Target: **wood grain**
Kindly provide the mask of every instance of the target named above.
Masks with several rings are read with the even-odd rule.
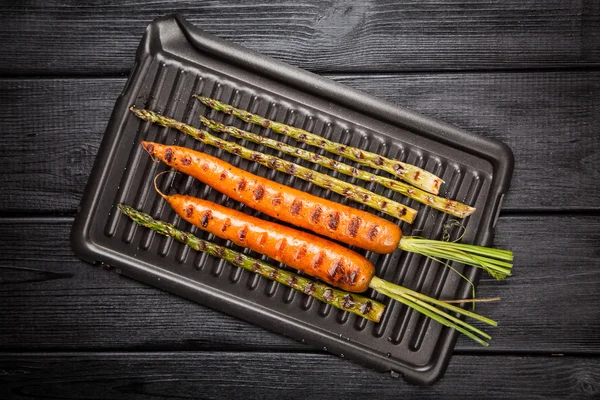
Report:
[[[580,2],[555,0],[504,1],[501,6],[495,1],[461,2],[369,0],[327,1],[308,0],[296,2],[246,2],[238,0],[205,2],[183,1],[157,1],[147,4],[131,1],[112,3],[52,0],[44,2],[28,2],[26,11],[20,3],[4,3],[0,9],[0,74],[125,74],[131,67],[136,48],[147,25],[155,18],[178,11],[192,23],[208,32],[297,66],[314,71],[402,71],[456,69],[465,70],[480,69],[599,66],[600,58],[600,11],[593,1]]]
[[[512,148],[517,159],[511,188],[503,207],[510,211],[532,210],[598,210],[600,206],[600,172],[596,161],[600,156],[600,132],[596,121],[600,120],[600,72],[583,71],[579,72],[513,73],[473,73],[386,75],[329,75],[335,80],[380,97],[391,102],[456,125],[477,134],[502,140]],[[0,148],[0,210],[4,212],[73,212],[79,203],[114,102],[125,84],[124,79],[5,79],[0,81],[0,118],[5,122],[0,130],[5,143]]]
[[[71,219],[0,219],[0,319],[0,351],[31,350],[80,350],[84,349],[125,350],[194,350],[221,349],[280,351],[310,351],[315,349],[220,313],[79,261],[71,253],[68,242]],[[478,290],[478,297],[501,297],[503,301],[480,305],[478,311],[499,321],[499,327],[487,329],[493,337],[490,348],[484,349],[467,339],[460,338],[456,348],[457,352],[506,352],[586,354],[600,353],[600,312],[597,305],[600,301],[600,244],[599,217],[539,216],[501,217],[497,229],[496,247],[513,249],[516,255],[515,275],[504,282],[484,278]]]
[[[510,398],[529,399],[536,398],[594,399],[600,394],[600,358],[501,356],[454,356],[445,376],[435,386],[418,388],[386,373],[379,373],[339,358],[322,354],[292,354],[217,352],[178,352],[173,353],[108,353],[0,354],[0,397],[15,399],[47,398],[80,399],[102,398],[121,399],[161,398],[196,399],[248,398],[323,399],[370,398],[387,399],[398,398],[425,399],[503,399]]]

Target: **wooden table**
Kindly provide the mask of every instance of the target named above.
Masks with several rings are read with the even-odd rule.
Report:
[[[75,1],[17,2],[0,5],[0,155],[0,398],[274,398],[527,398],[570,397],[579,399],[600,397],[600,7],[593,1],[424,2],[420,1],[281,1],[276,3],[231,1],[179,1],[91,3]],[[511,146],[517,159],[513,182],[496,230],[495,246],[513,249],[516,255],[515,276],[503,282],[483,279],[478,294],[486,297],[501,296],[503,301],[481,306],[480,311],[500,321],[489,349],[460,338],[445,377],[431,388],[417,387],[220,313],[79,261],[71,252],[68,234],[111,111],[132,64],[135,49],[147,24],[155,18],[176,11],[206,31],[483,136],[499,139]]]

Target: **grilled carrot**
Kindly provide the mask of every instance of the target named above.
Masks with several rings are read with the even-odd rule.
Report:
[[[314,235],[253,217],[241,212],[205,200],[178,194],[167,196],[157,189],[158,193],[164,198],[183,219],[206,231],[275,259],[339,288],[352,292],[362,292],[370,288],[406,305],[446,326],[451,327],[468,336],[482,345],[487,346],[486,339],[491,339],[488,334],[441,309],[442,308],[473,318],[495,327],[496,322],[487,318],[384,280],[374,275],[375,271],[374,267],[366,258],[344,247]]]
[[[370,213],[324,199],[249,173],[210,155],[179,146],[171,146],[148,142],[141,143],[150,155],[159,159],[168,165],[201,181],[230,197],[270,216],[348,244],[379,253],[389,253],[398,248],[402,250],[420,254],[437,261],[449,260],[481,268],[497,279],[503,279],[511,274],[513,254],[509,251],[474,245],[403,236],[399,227],[391,222]]]
[[[199,180],[234,199],[275,218],[329,237],[347,244],[381,253],[390,253],[396,249],[401,235],[401,229],[394,223],[366,212],[309,194],[250,173],[210,155],[179,146],[170,146],[148,142],[141,142],[147,152],[172,167]]]
[[[366,290],[374,274],[374,267],[370,261],[347,248],[317,236],[256,218],[242,212],[225,207],[210,201],[179,194],[166,195],[158,191],[179,216],[198,227],[217,236],[270,257],[289,266],[302,271],[347,291],[362,292]]]

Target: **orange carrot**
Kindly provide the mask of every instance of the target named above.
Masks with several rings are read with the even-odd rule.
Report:
[[[168,165],[201,181],[232,198],[245,204],[267,215],[342,242],[379,253],[389,253],[398,248],[402,250],[420,254],[438,261],[447,260],[477,267],[485,270],[497,279],[504,279],[511,274],[513,254],[509,251],[468,244],[425,239],[418,237],[403,236],[399,226],[375,215],[318,197],[255,175],[231,165],[215,157],[183,147],[165,145],[149,142],[141,142],[150,155],[159,159]]]
[[[242,212],[225,207],[209,201],[179,194],[168,196],[158,192],[166,199],[177,214],[194,225],[223,239],[230,240],[234,243],[270,257],[291,267],[302,271],[347,291],[362,292],[366,290],[374,274],[374,267],[371,262],[357,253],[340,245],[314,235],[253,217]]]
[[[390,253],[396,249],[402,233],[398,225],[369,213],[303,192],[245,171],[210,155],[183,147],[166,145],[143,141],[142,145],[150,155],[159,159],[168,165],[203,182],[228,196],[272,217],[348,244],[380,253]]]

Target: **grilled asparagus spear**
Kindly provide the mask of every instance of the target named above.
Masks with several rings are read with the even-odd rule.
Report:
[[[413,165],[407,164],[400,161],[381,156],[375,153],[337,143],[305,130],[267,119],[258,115],[245,111],[211,98],[195,95],[194,97],[210,108],[235,116],[242,120],[270,129],[278,133],[291,137],[300,142],[321,148],[331,153],[342,156],[365,166],[385,171],[429,193],[438,194],[442,179],[427,171]]]
[[[199,238],[191,234],[180,230],[171,224],[154,219],[149,215],[141,212],[127,205],[119,204],[118,209],[138,224],[151,229],[163,235],[172,237],[176,240],[187,245],[194,250],[204,252],[213,256],[223,259],[236,266],[258,274],[264,277],[290,287],[342,310],[350,312],[372,321],[379,322],[385,307],[382,303],[363,296],[330,287],[324,284],[286,270],[275,267],[262,261],[230,249]]]
[[[202,123],[213,131],[226,133],[236,138],[243,139],[272,148],[286,154],[300,158],[353,177],[370,182],[376,182],[382,185],[430,207],[460,218],[464,218],[472,214],[475,210],[475,208],[456,201],[433,195],[422,190],[411,186],[403,182],[374,174],[317,154],[282,142],[246,131],[233,126],[228,126],[201,116]]]
[[[203,130],[191,126],[168,117],[163,116],[152,111],[130,107],[131,111],[141,119],[159,124],[166,127],[174,128],[206,144],[214,146],[241,157],[258,163],[272,169],[289,174],[335,192],[349,199],[366,205],[394,217],[410,223],[414,221],[417,211],[385,197],[372,192],[360,186],[354,185],[344,181],[277,157],[268,155],[219,138]]]

